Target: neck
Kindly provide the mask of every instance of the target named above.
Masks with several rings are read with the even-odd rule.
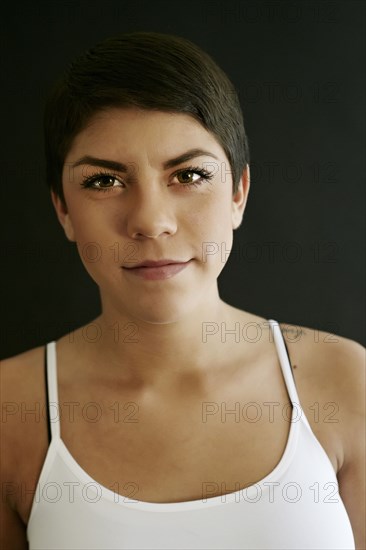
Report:
[[[103,307],[103,313],[89,325],[88,331],[92,335],[88,338],[78,338],[84,348],[84,356],[88,357],[89,367],[99,374],[103,368],[103,377],[133,387],[168,387],[173,384],[193,381],[198,384],[215,374],[215,368],[223,364],[228,354],[229,343],[223,344],[220,334],[223,323],[230,331],[235,323],[234,314],[236,310],[221,300],[217,293],[217,299],[202,303],[198,301],[196,308],[174,322],[162,323],[151,323],[130,317],[112,308]],[[98,341],[90,345],[90,339],[95,336],[98,329]],[[94,322],[96,327],[91,326]]]

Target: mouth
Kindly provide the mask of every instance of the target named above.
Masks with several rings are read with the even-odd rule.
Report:
[[[170,278],[174,276],[185,269],[193,260],[192,259],[185,262],[182,262],[174,260],[146,261],[131,267],[122,266],[126,273],[130,274],[133,276],[137,276],[146,280],[161,280]]]

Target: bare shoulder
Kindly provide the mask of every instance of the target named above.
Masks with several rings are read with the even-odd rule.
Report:
[[[36,458],[43,450],[44,444],[47,444],[47,427],[44,413],[45,399],[44,354],[44,347],[38,347],[1,361],[0,370],[0,395],[2,412],[1,425],[1,474],[3,482],[11,484],[12,489],[6,496],[6,500],[12,509],[16,507],[21,480],[27,478]],[[27,462],[21,459],[27,455]]]
[[[332,390],[336,391],[346,399],[351,407],[355,395],[354,390],[359,396],[365,379],[365,348],[357,341],[313,328],[283,323],[279,323],[294,366],[300,376],[307,379],[313,378],[318,383],[323,379]]]
[[[317,412],[323,419],[323,426],[324,430],[334,428],[342,441],[342,454],[340,467],[351,458],[355,445],[354,438],[365,418],[365,398],[366,380],[365,349],[361,344],[354,340],[308,327],[279,323],[289,352],[295,378],[300,396],[304,399],[304,404],[311,409],[310,418]],[[324,421],[328,414],[328,423]],[[316,412],[316,404],[320,405]]]
[[[45,346],[40,346],[26,351],[14,356],[4,359],[0,363],[0,371],[3,381],[8,381],[21,378],[29,373],[31,368],[35,368],[40,365],[40,359],[43,358]]]
[[[27,401],[34,391],[39,385],[39,376],[44,365],[44,347],[41,346],[27,351],[12,357],[2,360],[0,364],[0,375],[1,385],[0,394],[2,402],[9,408],[11,404],[13,408],[21,404],[22,400]]]

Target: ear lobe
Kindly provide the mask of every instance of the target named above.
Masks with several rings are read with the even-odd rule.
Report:
[[[76,241],[75,236],[73,225],[65,203],[62,200],[52,189],[51,192],[51,197],[58,219],[64,230],[66,236],[69,241],[74,242]]]
[[[250,169],[248,163],[243,172],[240,182],[239,181],[238,189],[233,196],[232,203],[232,226],[235,231],[241,225],[246,205],[250,187]]]

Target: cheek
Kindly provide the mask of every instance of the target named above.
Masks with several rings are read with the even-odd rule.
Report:
[[[114,263],[114,254],[113,243],[117,240],[105,220],[100,209],[93,208],[93,205],[86,205],[85,202],[73,201],[70,205],[68,209],[74,232],[77,249],[81,260],[85,268],[94,281],[99,283],[100,280],[99,273],[105,270],[106,265],[110,265]]]
[[[192,237],[192,241],[196,243],[197,248],[199,251],[198,255],[203,264],[206,264],[207,268],[211,268],[215,271],[220,272],[227,260],[233,244],[233,233],[231,217],[231,203],[223,198],[223,200],[215,203],[211,208],[203,208],[190,216],[187,228]]]
[[[232,228],[231,215],[231,197],[225,187],[220,189],[215,189],[215,193],[205,196],[206,200],[201,202],[198,207],[197,211],[195,211],[195,215],[197,222],[202,229],[202,230],[212,234],[221,235],[229,234]]]
[[[108,217],[98,204],[83,200],[73,200],[68,208],[75,234],[76,241],[79,243],[84,243],[91,240],[102,241],[104,235],[108,229],[108,225],[106,224],[106,220]]]

